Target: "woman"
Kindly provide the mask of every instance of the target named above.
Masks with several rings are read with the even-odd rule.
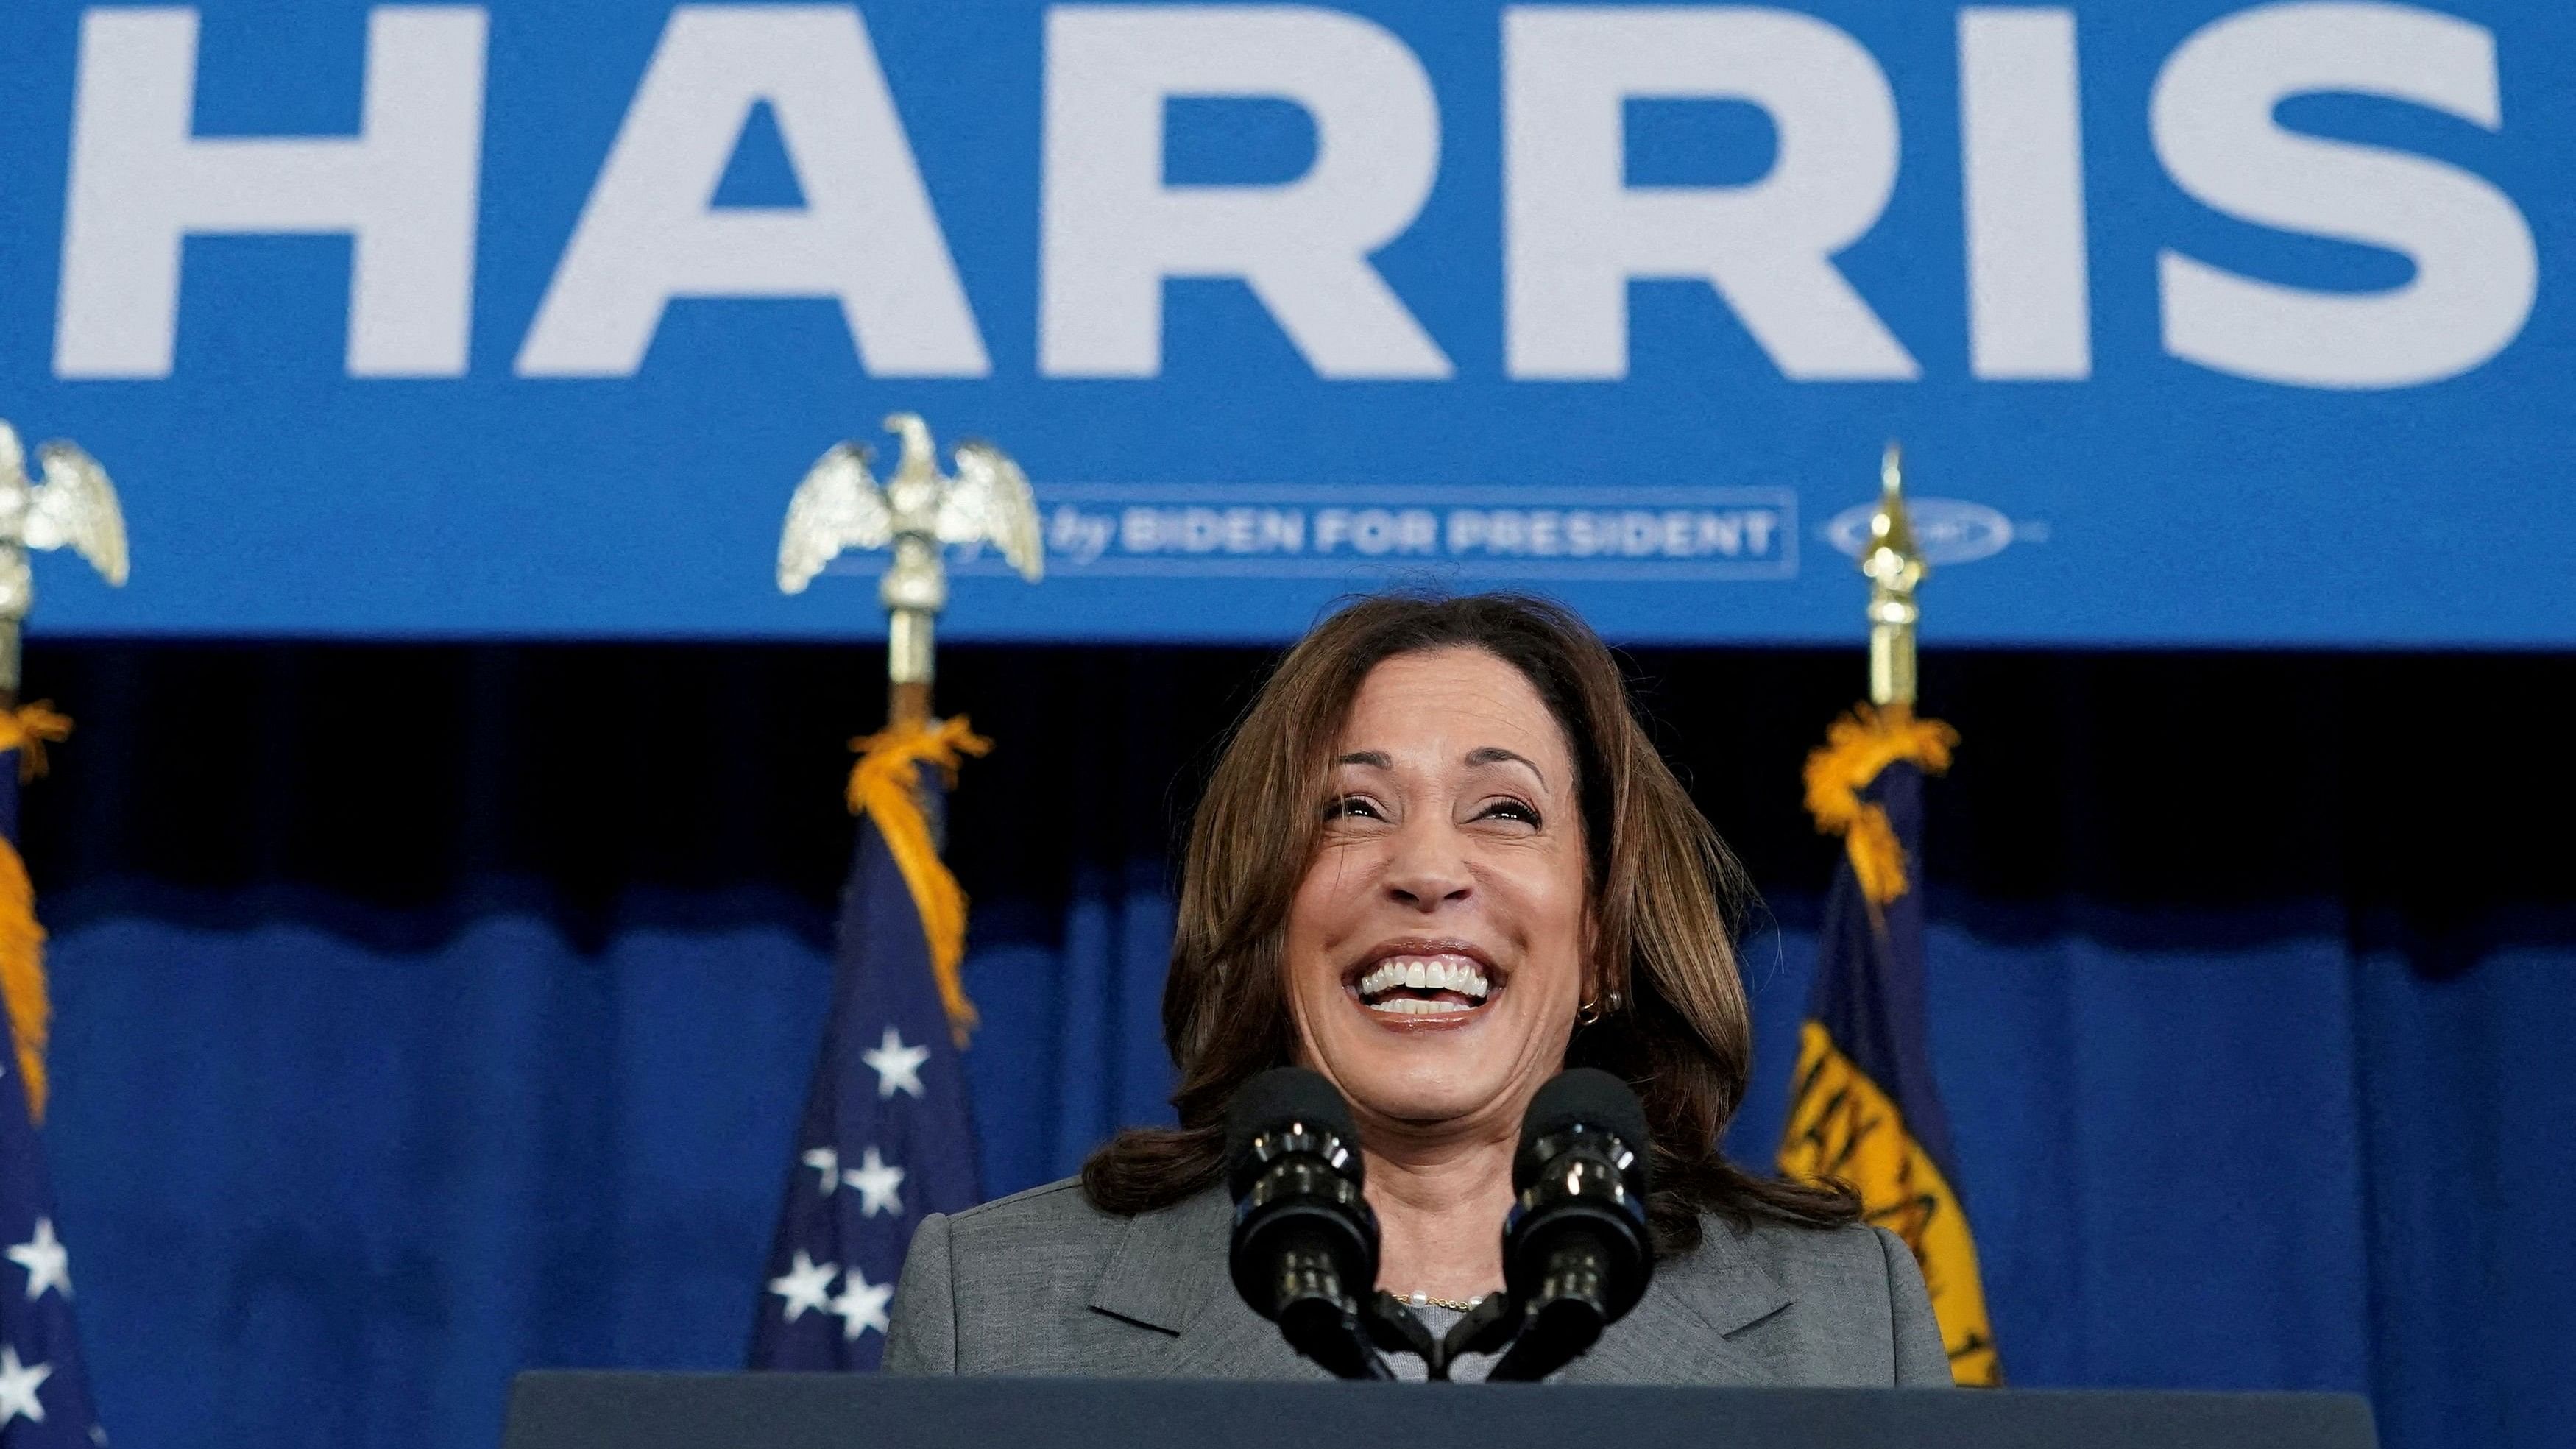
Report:
[[[1650,1217],[1660,1262],[1645,1299],[1557,1378],[1572,1382],[1932,1386],[1950,1378],[1918,1268],[1897,1238],[1861,1225],[1849,1192],[1760,1179],[1727,1163],[1716,1146],[1749,1080],[1749,1027],[1729,918],[1748,892],[1737,865],[1642,733],[1609,652],[1573,613],[1543,600],[1490,594],[1456,599],[1374,596],[1334,614],[1285,657],[1230,741],[1192,823],[1164,1011],[1180,1128],[1125,1131],[1068,1180],[920,1225],[899,1284],[885,1364],[912,1373],[1319,1377],[1230,1287],[1221,1125],[1236,1089],[1262,1069],[1293,1062],[1321,1071],[1348,1100],[1364,1147],[1367,1195],[1382,1230],[1380,1287],[1412,1301],[1437,1333],[1502,1280],[1500,1242],[1519,1123],[1538,1086],[1570,1064],[1607,1067],[1637,1088],[1655,1136]]]

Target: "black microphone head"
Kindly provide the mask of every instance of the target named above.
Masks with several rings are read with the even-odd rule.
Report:
[[[1230,1275],[1247,1306],[1278,1323],[1291,1345],[1343,1377],[1358,1376],[1364,1362],[1375,1359],[1359,1326],[1358,1303],[1372,1291],[1378,1271],[1378,1229],[1363,1193],[1358,1139],[1347,1104],[1328,1080],[1311,1070],[1281,1067],[1256,1076],[1239,1088],[1226,1119],[1228,1189],[1237,1209],[1228,1253]]]
[[[1515,1173],[1516,1180],[1537,1169],[1532,1148],[1539,1142],[1579,1126],[1612,1134],[1634,1154],[1638,1191],[1645,1191],[1652,1140],[1641,1102],[1625,1081],[1602,1069],[1585,1067],[1564,1071],[1543,1085],[1534,1096],[1525,1115]]]
[[[1640,1300],[1653,1275],[1653,1250],[1645,1203],[1651,1142],[1642,1105],[1625,1082],[1604,1070],[1580,1068],[1557,1075],[1533,1095],[1512,1169],[1516,1203],[1504,1229],[1505,1288],[1530,1316],[1521,1339],[1495,1372],[1499,1378],[1531,1378],[1583,1351]]]
[[[1233,1191],[1239,1198],[1247,1179],[1246,1169],[1257,1166],[1246,1159],[1257,1136],[1289,1122],[1300,1122],[1338,1136],[1350,1155],[1345,1174],[1356,1181],[1361,1175],[1357,1133],[1345,1100],[1326,1078],[1310,1069],[1283,1066],[1260,1073],[1239,1089],[1226,1119],[1226,1155]]]

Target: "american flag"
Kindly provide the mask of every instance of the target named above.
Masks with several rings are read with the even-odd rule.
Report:
[[[73,1316],[70,1265],[54,1213],[49,1178],[23,1064],[10,1043],[10,1023],[0,1022],[0,1449],[87,1449],[107,1443],[94,1411]],[[0,750],[0,893],[27,899],[23,867],[16,854],[18,752]],[[26,947],[32,951],[36,938],[30,927]]]
[[[809,1089],[756,1325],[750,1365],[755,1369],[873,1370],[883,1358],[889,1301],[914,1228],[926,1213],[959,1211],[981,1200],[976,1150],[961,1061],[935,980],[920,913],[874,820],[863,816],[838,926],[833,998],[820,1059]],[[939,810],[937,786],[925,780],[920,793],[926,810]]]

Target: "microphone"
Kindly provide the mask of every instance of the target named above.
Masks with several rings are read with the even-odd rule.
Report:
[[[1652,1278],[1653,1254],[1646,1219],[1650,1138],[1641,1104],[1626,1083],[1605,1070],[1581,1068],[1562,1073],[1540,1088],[1526,1114],[1512,1176],[1517,1198],[1504,1229],[1505,1290],[1519,1310],[1519,1333],[1489,1376],[1490,1380],[1538,1380],[1588,1350],[1606,1328],[1636,1306]]]
[[[1361,1315],[1361,1296],[1373,1293],[1378,1271],[1379,1229],[1362,1193],[1363,1168],[1356,1131],[1341,1095],[1320,1074],[1301,1068],[1277,1068],[1258,1075],[1239,1090],[1227,1118],[1228,1187],[1238,1209],[1230,1247],[1230,1271],[1237,1290],[1252,1310],[1277,1323],[1291,1348],[1342,1378],[1390,1379],[1395,1376],[1375,1347]]]

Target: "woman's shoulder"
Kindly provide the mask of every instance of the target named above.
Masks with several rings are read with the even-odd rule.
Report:
[[[1070,1177],[1026,1189],[946,1216],[951,1232],[981,1235],[1019,1235],[1052,1233],[1072,1235],[1114,1232],[1129,1219],[1108,1213],[1093,1206],[1083,1191],[1080,1177]]]
[[[1785,1287],[1847,1280],[1884,1285],[1889,1276],[1889,1257],[1906,1253],[1901,1241],[1888,1230],[1862,1223],[1824,1226],[1759,1215],[1739,1225],[1718,1214],[1702,1215],[1703,1245],[1720,1244],[1723,1252],[1750,1260]]]
[[[1008,1195],[950,1215],[940,1221],[938,1231],[960,1276],[969,1280],[993,1271],[1025,1282],[1033,1272],[1049,1276],[1088,1269],[1095,1275],[1119,1246],[1132,1219],[1103,1211],[1090,1203],[1078,1178],[1068,1178]]]
[[[900,1371],[1031,1374],[1132,1372],[1140,1322],[1177,1332],[1178,1314],[1155,1311],[1195,1297],[1211,1261],[1222,1264],[1227,1203],[1221,1189],[1134,1217],[1106,1212],[1090,1203],[1076,1178],[1017,1193],[952,1215],[926,1217],[915,1234],[895,1299],[886,1363]]]
[[[1919,1269],[1904,1242],[1887,1229],[1862,1223],[1822,1226],[1760,1215],[1739,1224],[1715,1214],[1702,1216],[1703,1245],[1693,1257],[1710,1260],[1740,1282],[1747,1276],[1777,1287],[1782,1299],[1810,1304],[1811,1311],[1860,1311],[1876,1316],[1924,1298]]]
[[[945,1256],[961,1297],[980,1285],[999,1282],[1024,1291],[1042,1280],[1068,1292],[1078,1289],[1085,1293],[1122,1253],[1157,1257],[1172,1248],[1202,1249],[1212,1234],[1220,1249],[1231,1212],[1221,1188],[1200,1192],[1172,1205],[1131,1216],[1105,1210],[1092,1204],[1079,1178],[1069,1178],[1019,1192],[949,1215],[925,1220],[915,1238],[935,1241]]]

